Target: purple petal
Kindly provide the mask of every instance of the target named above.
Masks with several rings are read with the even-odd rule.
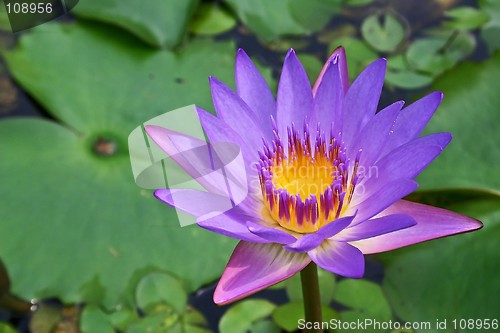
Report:
[[[293,123],[297,129],[302,129],[304,124],[307,123],[313,108],[313,101],[312,92],[309,80],[305,71],[302,65],[299,61],[294,51],[290,50],[285,59],[279,83],[277,97],[277,120],[278,132],[283,141],[287,139],[287,128]]]
[[[418,100],[402,110],[395,121],[392,132],[386,145],[380,155],[383,156],[392,150],[418,137],[429,121],[440,104],[443,98],[443,92],[436,91]]]
[[[362,130],[355,136],[351,150],[349,151],[351,159],[354,159],[360,148],[362,151],[360,158],[360,165],[371,166],[379,157],[380,151],[383,147],[386,141],[393,123],[405,102],[399,101],[388,106],[376,114]]]
[[[209,145],[205,142],[196,138],[161,127],[152,125],[148,125],[144,127],[147,133],[160,148],[194,179],[209,191],[222,195],[227,192],[227,188],[220,183],[220,177],[213,173],[207,172],[207,170],[212,170],[213,161],[210,152]]]
[[[266,133],[263,132],[263,126],[260,122],[260,117],[232,90],[223,83],[213,77],[210,77],[210,84],[214,106],[218,116],[236,132],[246,134],[241,138],[251,147],[260,147],[263,137],[264,137],[270,140],[273,138],[272,130]],[[270,124],[270,119],[268,119],[266,123]]]
[[[284,250],[279,244],[260,244],[241,241],[236,247],[216,288],[214,295],[214,303],[222,305],[237,300],[277,283],[290,277],[303,269],[310,261],[309,257],[305,254],[299,253],[294,253]]]
[[[402,214],[392,214],[394,215],[389,215],[378,218],[367,220],[349,228],[344,229],[341,233],[337,234],[334,239],[338,241],[350,242],[373,237],[411,227],[416,225],[416,221],[410,216]]]
[[[196,217],[199,217],[214,212],[222,212],[227,211],[233,208],[231,200],[227,197],[207,192],[190,189],[159,189],[154,192],[155,197],[161,201],[173,207]]]
[[[399,214],[404,214],[412,217],[417,223],[415,226],[390,233],[371,238],[353,242],[350,243],[366,254],[377,253],[387,251],[433,239],[480,229],[483,225],[480,221],[460,214],[443,209],[402,200],[397,202],[382,212],[380,215]]]
[[[254,168],[250,168],[250,164],[259,160],[258,151],[255,147],[249,146],[245,140],[236,132],[229,127],[223,120],[216,117],[204,110],[197,107],[197,113],[203,128],[208,138],[212,142],[231,142],[236,144],[240,147],[247,166],[247,173]]]
[[[232,238],[253,242],[264,243],[269,243],[269,241],[260,237],[257,235],[249,231],[247,225],[246,226],[247,221],[254,219],[250,216],[242,214],[240,207],[236,207],[231,210],[223,212],[214,212],[200,217],[195,221],[200,227]]]
[[[417,189],[418,185],[415,181],[406,179],[400,179],[386,184],[380,189],[360,203],[349,207],[345,213],[350,215],[357,210],[357,213],[352,224],[353,226],[374,216],[405,196]]]
[[[274,228],[265,226],[261,224],[249,221],[246,224],[250,232],[251,232],[268,241],[281,244],[289,244],[295,242],[296,238],[289,234],[284,231]]]
[[[354,216],[346,216],[338,219],[324,226],[314,233],[306,234],[300,238],[294,243],[283,247],[287,250],[294,252],[306,252],[314,249],[320,245],[326,238],[332,237],[350,225],[354,218]]]
[[[441,153],[444,148],[451,140],[451,135],[448,133],[437,133],[414,140],[394,150],[379,161],[375,163],[374,170],[376,170],[376,175],[371,175],[371,178],[366,180],[363,184],[365,191],[365,195],[371,195],[377,191],[381,186],[388,182],[399,179],[413,179],[421,172]]]
[[[311,259],[320,267],[333,273],[352,278],[361,278],[364,273],[364,257],[361,251],[360,251],[355,247],[347,243],[333,241],[331,240],[325,240],[321,245],[321,246],[309,252],[308,253]]]
[[[235,79],[237,92],[240,97],[258,116],[260,120],[259,123],[262,127],[263,132],[272,133],[271,116],[273,116],[276,120],[276,105],[274,97],[267,83],[250,58],[242,49],[239,49],[236,56],[235,73]]]
[[[351,142],[357,132],[362,129],[375,114],[377,109],[378,104],[385,76],[386,66],[386,59],[379,59],[371,64],[358,76],[349,89],[346,94],[343,109],[343,138],[347,145]]]
[[[314,97],[314,106],[313,113],[310,120],[310,128],[315,130],[318,123],[320,124],[322,133],[330,134],[332,124],[333,122],[333,133],[339,133],[342,129],[342,112],[343,98],[344,94],[342,84],[338,58],[334,58],[328,65]]]
[[[345,49],[341,46],[335,49],[330,56],[323,67],[314,85],[312,90],[314,95],[315,95],[322,81],[328,66],[332,62],[335,57],[339,65],[339,69],[340,81],[342,85],[342,90],[344,95],[346,93],[349,87],[349,80],[347,63]]]

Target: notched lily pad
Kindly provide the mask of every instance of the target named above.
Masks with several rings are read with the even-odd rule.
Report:
[[[128,134],[145,120],[184,105],[195,104],[208,108],[212,104],[207,79],[211,73],[227,83],[232,81],[235,49],[231,43],[218,43],[208,40],[192,43],[177,53],[153,50],[132,40],[119,31],[85,24],[45,24],[23,37],[15,50],[4,55],[14,77],[46,110],[63,124],[37,119],[13,119],[0,122],[0,177],[3,183],[0,189],[0,252],[13,281],[12,292],[28,299],[35,298],[58,297],[66,303],[90,301],[110,309],[118,304],[134,306],[134,290],[140,278],[151,271],[172,271],[185,282],[188,293],[219,276],[235,243],[230,239],[193,226],[180,228],[174,211],[154,198],[151,192],[138,188],[133,180],[126,145]],[[113,137],[119,150],[111,156],[101,157],[92,152],[92,145],[99,136]]]
[[[387,13],[374,14],[366,18],[361,25],[361,32],[364,39],[375,49],[381,52],[391,52],[397,49],[404,39],[405,35],[405,26],[400,18],[397,17],[394,13],[386,12]]]
[[[174,0],[152,1],[114,0],[101,0],[97,1],[89,0],[80,0],[78,5],[73,11],[77,16],[113,24],[129,31],[153,46],[171,48],[179,44],[182,40],[187,29],[187,25],[199,0],[186,0],[180,1]]]

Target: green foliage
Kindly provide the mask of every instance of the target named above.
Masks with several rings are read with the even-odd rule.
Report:
[[[110,307],[120,303],[133,304],[133,289],[143,274],[159,270],[173,271],[187,282],[188,292],[216,278],[220,273],[234,244],[233,240],[193,227],[180,228],[174,211],[156,200],[149,191],[142,190],[133,183],[125,140],[131,130],[146,120],[180,106],[195,103],[203,107],[210,105],[210,94],[206,79],[211,73],[230,83],[233,72],[234,46],[229,42],[195,41],[178,53],[152,50],[141,46],[118,31],[112,30],[105,31],[82,24],[47,24],[21,39],[19,46],[5,57],[14,76],[62,125],[52,121],[36,119],[13,119],[0,122],[0,176],[2,180],[0,210],[0,251],[13,280],[13,292],[26,298],[59,296],[65,302],[94,302]],[[92,147],[100,136],[112,137],[118,147],[112,156],[102,156],[95,153]],[[31,246],[19,246],[19,240],[40,246],[35,252]],[[39,278],[33,279],[29,273],[36,271]]]
[[[228,309],[221,319],[219,326],[220,333],[245,333],[257,322],[271,315],[276,306],[265,300],[251,299],[237,303]]]
[[[305,316],[304,309],[304,305],[302,301],[292,301],[294,302],[287,303],[276,308],[273,312],[272,317],[275,323],[280,327],[288,332],[292,332],[298,329],[299,320],[304,320]],[[322,313],[323,321],[329,321],[332,319],[338,319],[339,317],[337,313],[328,306],[322,305]]]
[[[498,94],[497,83],[500,72],[500,54],[496,54],[490,59],[480,64],[474,63],[467,63],[463,64],[437,81],[433,88],[444,92],[445,98],[437,113],[432,119],[426,129],[427,133],[440,132],[444,131],[453,133],[453,140],[442,155],[428,167],[418,179],[421,189],[464,189],[489,191],[500,195],[500,179],[498,175],[498,165],[500,165],[500,152],[497,147],[500,137],[497,125],[500,120],[500,114],[497,109],[500,104],[500,95]]]
[[[184,312],[187,302],[187,294],[179,280],[166,273],[155,272],[147,275],[142,278],[139,283],[136,290],[136,302],[139,308],[147,313],[152,311],[157,303],[163,302],[171,306],[180,314]]]
[[[10,325],[9,324],[0,322],[0,333],[15,333],[18,331]]]
[[[328,22],[330,18],[340,10],[340,0],[312,0],[308,1],[296,0],[276,0],[272,1],[262,0],[225,0],[226,3],[232,7],[242,22],[247,26],[261,39],[267,42],[272,41],[281,36],[286,35],[296,35],[307,34],[320,29]]]
[[[485,41],[491,51],[493,51],[500,48],[500,37],[499,39],[500,31],[500,2],[496,0],[479,0],[478,2],[480,9],[487,13],[489,15],[490,19],[483,27],[481,31],[481,36]]]
[[[186,0],[180,1],[174,0],[152,1],[114,0],[101,0],[97,1],[87,0],[80,0],[78,4],[73,11],[77,15],[84,18],[96,20],[117,25],[127,30],[151,45],[157,47],[161,47],[172,48],[178,45],[183,39],[190,19],[199,0]]]
[[[211,3],[202,3],[197,9],[189,27],[189,30],[194,33],[200,35],[215,35],[229,31],[236,25],[236,19],[229,13],[219,5]]]
[[[389,321],[392,317],[391,309],[379,285],[366,280],[344,279],[338,283],[334,296],[335,301],[349,308],[349,310],[341,311],[340,314],[341,321],[352,322],[359,320],[371,319],[379,321]]]
[[[490,18],[488,14],[482,11],[475,8],[469,7],[456,7],[445,12],[445,16],[451,19],[451,21],[446,22],[446,26],[457,29],[470,30],[479,28],[489,21]]]
[[[402,42],[405,36],[405,28],[402,22],[392,13],[388,12],[381,15],[375,14],[368,17],[364,20],[361,26],[361,32],[363,37],[370,46],[376,50],[382,52],[394,52]]]
[[[389,253],[384,256],[387,261],[384,289],[396,314],[405,321],[429,320],[429,318],[437,318],[451,320],[459,318],[495,318],[498,314],[500,286],[497,282],[497,277],[500,272],[498,265],[498,239],[500,235],[500,202],[498,198],[483,200],[453,200],[453,194],[446,193],[448,200],[455,203],[445,207],[477,218],[484,222],[485,226],[481,231],[421,244]],[[447,332],[454,332],[450,322]]]

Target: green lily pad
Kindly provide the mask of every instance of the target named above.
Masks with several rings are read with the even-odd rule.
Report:
[[[213,3],[202,3],[197,9],[189,27],[189,30],[194,33],[200,35],[215,35],[229,31],[237,24],[236,19],[227,11],[217,4]]]
[[[500,236],[500,202],[498,198],[484,199],[473,199],[466,201],[459,197],[455,198],[452,193],[444,193],[450,202],[445,207],[480,219],[486,225],[483,229],[470,233],[437,240],[420,244],[386,254],[382,257],[387,261],[383,288],[397,316],[408,322],[430,321],[434,324],[436,319],[447,320],[447,328],[439,331],[453,332],[462,331],[453,326],[452,320],[498,318],[500,286],[497,281],[500,270],[498,263],[498,240]]]
[[[78,4],[73,11],[76,15],[84,18],[96,20],[116,25],[132,33],[146,42],[156,47],[164,47],[171,48],[178,45],[183,39],[186,32],[188,23],[199,0],[185,0],[181,1],[173,0],[151,1],[115,0],[101,0],[97,1],[89,0],[79,0]]]
[[[322,28],[330,19],[335,14],[339,12],[341,0],[312,0],[308,1],[296,0],[275,0],[271,1],[263,0],[225,0],[226,3],[232,7],[237,14],[241,21],[261,39],[267,42],[272,41],[278,37],[285,35],[300,35],[309,34]]]
[[[418,72],[410,68],[410,67],[404,55],[398,55],[388,59],[387,65],[387,69],[385,81],[389,86],[394,86],[399,88],[408,89],[416,89],[424,87],[431,84],[434,78],[430,75],[425,73]]]
[[[392,316],[391,310],[380,286],[367,280],[344,279],[338,283],[334,296],[334,300],[349,308],[349,310],[342,311],[339,313],[342,321],[349,322],[355,322],[359,320],[371,319],[376,320],[381,322],[390,320]]]
[[[363,37],[371,47],[381,52],[394,52],[404,39],[405,35],[405,28],[401,20],[391,13],[385,13],[381,15],[375,14],[368,17],[362,22],[361,31]]]
[[[122,307],[114,311],[108,315],[108,319],[112,326],[116,329],[120,331],[124,331],[127,327],[133,323],[138,320],[138,315],[136,311],[130,308],[126,307]]]
[[[406,53],[406,57],[411,68],[420,71],[436,76],[453,67],[460,61],[464,59],[473,52],[476,46],[476,41],[473,35],[465,31],[440,30],[435,32],[433,36],[426,38],[420,39],[412,43],[408,48]]]
[[[119,31],[79,24],[45,24],[22,38],[16,50],[4,54],[13,76],[52,115],[62,123],[37,119],[13,119],[0,122],[0,178],[2,182],[0,189],[0,253],[13,281],[12,292],[28,299],[56,296],[68,303],[85,301],[103,305],[108,309],[120,303],[134,307],[134,290],[142,276],[153,271],[170,271],[185,281],[188,293],[220,276],[235,243],[232,239],[215,234],[194,226],[180,228],[174,211],[154,198],[151,192],[138,188],[134,183],[125,142],[130,132],[144,121],[180,106],[194,103],[207,108],[211,105],[207,76],[212,74],[229,83],[233,79],[234,47],[231,43],[217,43],[208,40],[192,43],[178,53],[151,50],[129,39]],[[104,152],[96,155],[94,142],[100,137],[109,137],[116,145],[104,145]],[[112,155],[105,156],[110,146]]]
[[[259,321],[255,323],[251,326],[251,332],[254,333],[280,333],[281,331],[279,327],[273,321],[269,320],[262,320],[264,321]]]
[[[498,167],[500,163],[500,151],[497,146],[500,141],[500,133],[497,125],[500,121],[500,114],[498,110],[500,103],[500,95],[497,88],[498,78],[500,74],[500,53],[481,63],[465,63],[445,75],[436,82],[433,88],[444,92],[445,97],[436,114],[432,119],[426,129],[427,133],[442,132],[452,132],[453,140],[440,156],[417,178],[421,189],[478,189],[493,192],[500,196],[500,177],[498,177]]]
[[[297,330],[301,324],[305,324],[304,319],[305,321],[304,305],[302,301],[296,301],[287,303],[276,308],[273,312],[272,317],[275,323],[280,327],[288,332],[292,332]],[[322,305],[322,320],[325,322],[329,322],[334,319],[338,320],[339,316],[334,310],[327,306]]]
[[[491,51],[495,50],[500,48],[500,38],[497,37],[500,35],[500,2],[493,0],[479,0],[478,3],[480,9],[489,14],[490,20],[482,27],[481,32],[481,36],[485,41]]]
[[[318,269],[318,278],[319,288],[321,292],[321,303],[324,305],[329,305],[332,301],[336,283],[335,277],[332,273],[319,268]],[[300,274],[296,274],[295,276],[286,280],[285,283],[287,295],[290,301],[302,301],[303,299],[302,288]]]
[[[115,332],[112,326],[106,313],[105,314],[102,310],[95,306],[90,305],[85,307],[82,313],[80,321],[80,328],[82,333],[92,333],[96,332],[109,333],[113,333]]]
[[[458,29],[470,30],[478,28],[484,25],[490,19],[489,15],[485,12],[481,10],[471,7],[467,7],[459,7],[453,8],[445,12],[445,16],[451,19],[451,21],[445,22],[446,26],[453,28]]]
[[[136,301],[138,306],[147,313],[151,311],[157,303],[164,303],[171,306],[180,314],[184,313],[187,303],[187,295],[181,282],[169,274],[157,272],[153,272],[143,277],[139,283],[136,292]]]
[[[221,333],[245,333],[251,328],[254,323],[271,315],[276,306],[268,301],[256,299],[250,299],[238,303],[229,308],[227,312],[224,314],[219,323],[219,329]]]

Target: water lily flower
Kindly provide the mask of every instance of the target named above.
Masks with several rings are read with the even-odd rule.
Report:
[[[239,299],[290,277],[300,271],[312,261],[325,270],[351,278],[361,278],[364,273],[364,255],[382,252],[437,238],[478,229],[483,225],[477,220],[446,210],[401,199],[418,188],[414,179],[451,141],[450,133],[438,133],[420,137],[422,131],[440,104],[443,94],[435,91],[404,108],[401,100],[377,112],[386,69],[386,59],[374,61],[350,85],[344,48],[337,48],[328,60],[313,87],[293,50],[289,51],[285,59],[275,99],[263,77],[243,50],[238,50],[235,68],[236,92],[211,76],[210,85],[217,117],[199,107],[196,112],[210,142],[230,142],[239,146],[245,162],[244,179],[249,185],[249,192],[245,200],[228,210],[221,209],[217,185],[202,177],[200,182],[206,190],[159,189],[154,193],[158,199],[196,217],[197,224],[203,228],[240,240],[231,257],[214,293],[214,303],[223,304]],[[157,126],[146,126],[147,133],[167,154],[174,156],[183,147],[197,146],[198,139]],[[176,159],[180,165],[189,170],[189,165]]]

